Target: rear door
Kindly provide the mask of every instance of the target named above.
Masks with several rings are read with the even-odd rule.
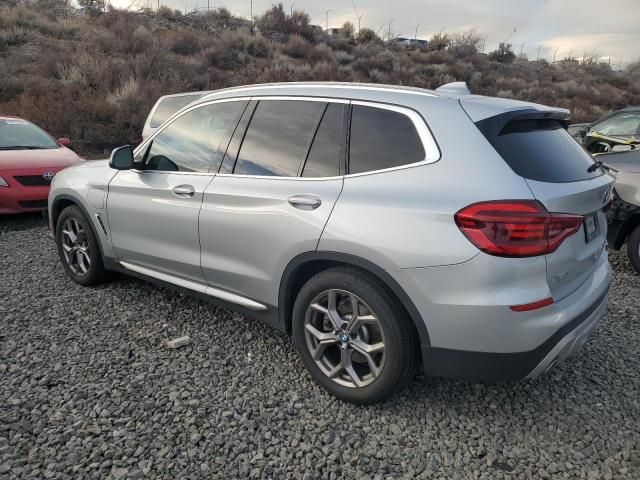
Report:
[[[602,208],[609,202],[613,178],[595,166],[592,157],[574,141],[559,121],[545,118],[530,118],[510,121],[490,142],[515,172],[524,177],[535,198],[541,202],[549,212],[584,215],[583,225],[580,231],[566,239],[556,251],[546,256],[548,281],[553,297],[557,301],[570,294],[589,278],[605,247],[607,223]]]
[[[343,122],[347,103],[321,99],[261,98],[257,104],[249,106],[232,140],[220,172],[205,190],[199,227],[202,250],[202,268],[206,280],[210,285],[243,295],[267,304],[276,305],[280,278],[288,262],[298,254],[315,250],[324,227],[342,188],[343,181],[341,167],[345,141]]]

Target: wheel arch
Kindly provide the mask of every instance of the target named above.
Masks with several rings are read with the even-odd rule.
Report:
[[[94,225],[94,221],[89,213],[80,200],[70,195],[63,194],[56,196],[52,203],[50,215],[51,219],[51,231],[55,238],[57,222],[60,215],[65,208],[72,206],[79,208],[87,220],[99,246],[101,256],[104,262],[106,258],[101,239],[99,233]]]
[[[317,251],[304,253],[299,255],[289,262],[282,276],[279,289],[278,299],[280,323],[289,335],[292,330],[292,313],[296,295],[305,282],[314,275],[326,269],[338,266],[351,266],[362,270],[373,276],[389,289],[411,320],[418,334],[421,346],[430,346],[430,341],[426,325],[414,304],[406,293],[394,278],[383,269],[370,261],[354,255],[328,251],[324,252]]]

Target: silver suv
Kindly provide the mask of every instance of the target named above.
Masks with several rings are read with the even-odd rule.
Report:
[[[180,289],[258,318],[291,336],[311,377],[336,397],[361,404],[382,400],[410,380],[420,359],[427,375],[452,376],[503,382],[539,375],[580,348],[605,312],[610,279],[603,208],[610,202],[612,180],[566,132],[568,111],[534,104],[470,95],[451,87],[437,91],[377,85],[322,83],[291,83],[230,88],[207,94],[174,114],[136,149],[126,146],[114,150],[109,161],[95,161],[67,169],[55,177],[49,199],[50,221],[64,268],[75,282],[88,286],[105,280],[114,270]]]

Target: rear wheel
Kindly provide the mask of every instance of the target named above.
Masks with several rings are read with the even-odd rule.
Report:
[[[640,274],[640,226],[639,224],[631,234],[628,241],[627,246],[628,256],[632,265],[636,271]]]
[[[373,403],[383,400],[399,389],[412,377],[415,370],[416,346],[414,331],[403,310],[385,286],[365,272],[345,267],[338,267],[321,272],[309,280],[301,289],[295,303],[293,313],[293,334],[296,347],[306,367],[317,382],[330,393],[343,400],[361,404]]]
[[[56,224],[55,237],[59,255],[65,270],[74,282],[84,286],[96,285],[105,281],[111,277],[111,272],[105,269],[101,255],[98,241],[88,220],[77,206],[69,206],[62,211]]]

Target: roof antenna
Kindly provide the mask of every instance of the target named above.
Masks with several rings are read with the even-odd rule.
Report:
[[[435,91],[445,94],[468,95],[472,94],[471,93],[467,86],[466,82],[451,82],[453,83],[448,83],[437,88]]]

